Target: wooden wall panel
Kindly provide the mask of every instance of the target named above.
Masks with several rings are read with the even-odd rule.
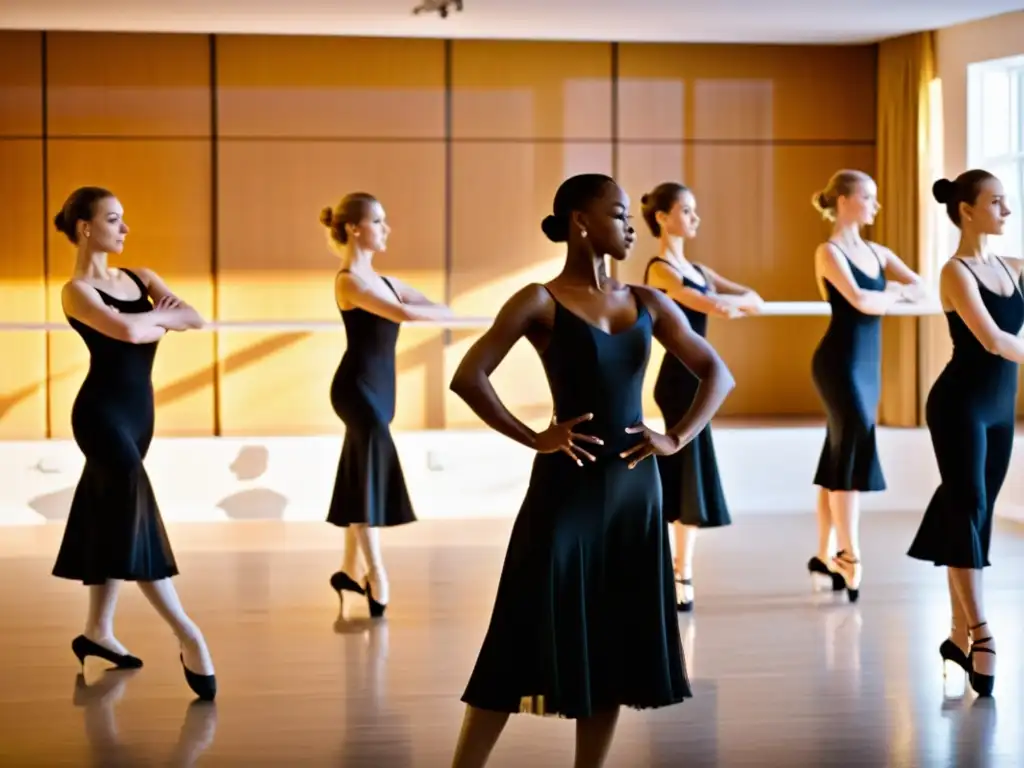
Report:
[[[42,33],[0,31],[0,196],[5,206],[4,251],[0,261],[0,322],[42,322],[45,318],[45,292],[43,246],[44,219],[43,204],[42,79]],[[38,439],[46,437],[46,337],[43,331],[0,331],[0,358],[7,363],[0,367],[0,439]]]
[[[799,141],[846,140],[875,140],[875,46],[789,46],[669,44],[626,44],[619,46],[619,137],[624,140],[657,140],[676,141],[681,138],[713,140],[734,139]]]
[[[242,137],[423,138],[444,139],[444,43],[440,40],[379,39],[285,36],[218,36],[217,41],[217,74],[220,136]]]
[[[48,32],[47,65],[48,132],[53,136],[200,137],[210,135],[210,82],[209,37],[204,35]]]
[[[699,237],[688,245],[688,258],[705,262],[728,277],[753,286],[766,300],[819,300],[813,277],[813,251],[829,232],[809,203],[835,169],[850,166],[874,173],[875,48],[871,46],[833,47],[623,44],[620,48],[618,179],[631,195],[638,234],[636,253],[617,273],[621,279],[639,282],[657,244],[640,217],[640,197],[661,181],[679,181],[693,189],[702,221]],[[721,411],[723,415],[762,416],[818,415],[822,411],[810,377],[810,359],[827,323],[827,318],[770,318],[711,321],[709,338],[733,371],[738,386]],[[645,389],[645,407],[650,414],[658,413],[651,394],[663,351],[657,344]]]
[[[453,145],[452,194],[452,267],[450,275],[453,308],[462,315],[493,316],[501,305],[519,289],[531,282],[545,282],[556,276],[564,263],[565,244],[552,244],[540,229],[541,220],[551,212],[554,194],[565,177],[582,172],[611,173],[612,154],[610,143],[486,142],[466,142]],[[541,365],[534,349],[524,341],[516,345],[504,363],[496,371],[492,380],[505,403],[521,418],[532,423],[543,423],[550,418],[551,398]],[[446,425],[456,429],[480,423],[462,401],[446,390]],[[457,333],[445,354],[446,382],[479,333]]]
[[[346,346],[332,290],[339,260],[318,220],[320,210],[353,190],[369,191],[381,200],[392,228],[388,252],[378,255],[377,269],[409,282],[437,301],[444,296],[444,148],[442,143],[407,142],[243,141],[223,140],[219,151],[219,268],[217,283],[221,320],[335,320],[339,331],[310,333],[224,332],[221,338],[221,421],[224,434],[324,433],[341,430],[329,401],[329,385]],[[396,429],[441,426],[441,330],[406,327],[399,339]]]
[[[0,136],[29,137],[40,137],[42,132],[42,32],[0,30]]]
[[[43,206],[42,140],[0,138],[0,197],[5,205],[4,251],[0,261],[0,322],[20,323],[45,321],[45,294],[43,248],[44,211]],[[0,331],[0,359],[6,362],[0,366],[0,439],[41,439],[46,437],[47,370],[46,357],[46,335],[44,331]]]
[[[49,141],[47,221],[51,219],[71,191],[85,184],[101,185],[115,192],[125,209],[125,220],[130,229],[123,255],[111,259],[113,266],[144,266],[156,270],[176,292],[207,318],[212,316],[211,242],[210,145],[192,140],[59,139]],[[212,435],[214,424],[214,336],[209,332],[169,333],[160,344],[153,375],[157,406],[156,431],[159,435]],[[75,332],[61,331],[51,333],[50,358],[51,384],[51,422],[54,436],[70,436],[70,408],[87,370],[88,357],[84,344]],[[49,320],[63,321],[59,292],[74,268],[75,248],[55,231],[49,239]]]
[[[611,46],[606,43],[590,43],[458,40],[452,43],[452,139],[574,139],[607,141],[611,138],[612,116]]]

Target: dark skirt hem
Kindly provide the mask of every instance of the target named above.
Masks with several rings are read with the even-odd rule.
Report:
[[[911,548],[907,553],[907,556],[913,559],[925,562],[930,563],[936,567],[944,567],[975,570],[981,570],[991,566],[991,562],[987,559],[980,565],[973,561],[966,561],[953,558],[929,555],[920,549]]]
[[[831,482],[815,476],[813,485],[831,492],[859,492],[864,493],[881,492],[887,490],[887,484],[884,482],[878,483],[866,482],[862,483],[848,482]]]
[[[638,711],[656,709],[677,705],[693,697],[692,693],[676,695],[671,699],[654,702],[641,702],[627,701],[585,709],[561,711],[559,708],[549,709],[545,706],[544,696],[522,696],[518,707],[502,707],[491,702],[483,703],[483,699],[477,699],[467,694],[461,697],[461,701],[467,705],[479,710],[511,714],[523,714],[556,719],[577,720],[591,717],[621,708],[626,708]]]
[[[112,573],[103,577],[92,575],[84,575],[68,570],[54,568],[51,573],[53,577],[75,581],[80,581],[84,586],[101,585],[110,580],[150,583],[178,576],[180,571],[175,567],[158,574],[126,574]]]
[[[364,525],[371,528],[391,528],[418,522],[418,518],[414,516],[408,519],[403,519],[392,521],[386,520],[383,522],[356,520],[335,520],[329,515],[325,521],[335,527],[345,528],[354,525]]]

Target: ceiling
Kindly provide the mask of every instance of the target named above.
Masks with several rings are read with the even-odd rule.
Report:
[[[721,0],[464,0],[464,11],[442,20],[435,14],[412,15],[412,8],[424,0],[98,0],[0,0],[0,28],[27,29],[301,34],[408,37],[774,43],[861,43],[925,29],[939,28],[1024,8],[1024,0]]]

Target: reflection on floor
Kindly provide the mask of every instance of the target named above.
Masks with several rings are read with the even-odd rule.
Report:
[[[340,532],[322,524],[257,521],[171,527],[183,575],[177,581],[184,603],[207,633],[217,666],[220,694],[215,705],[191,704],[172,639],[135,589],[124,590],[117,625],[118,637],[147,664],[136,673],[102,672],[102,664],[90,660],[83,678],[68,645],[84,619],[85,590],[49,576],[61,526],[6,528],[0,546],[0,762],[4,765],[111,765],[316,766],[427,768],[448,766],[463,711],[459,699],[488,620],[510,520],[425,522],[386,533],[384,541],[393,601],[385,621],[370,622],[364,602],[340,611],[327,579],[339,563]],[[987,579],[989,619],[1000,645],[995,700],[944,697],[938,646],[949,627],[944,574],[903,556],[915,528],[915,516],[867,513],[864,520],[865,576],[860,603],[851,607],[843,597],[811,595],[804,568],[815,539],[812,516],[757,516],[704,536],[698,546],[696,613],[680,618],[695,699],[661,711],[624,713],[608,766],[995,766],[1024,764],[1021,703],[1024,698],[1024,528],[999,524]],[[568,722],[522,716],[513,719],[494,755],[492,766],[571,766],[574,733]],[[623,604],[621,621],[630,622],[630,605]]]

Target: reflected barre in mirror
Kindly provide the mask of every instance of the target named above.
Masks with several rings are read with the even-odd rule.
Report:
[[[274,320],[262,321],[253,320],[249,321],[213,321],[196,330],[219,331],[325,331],[342,329],[340,322],[332,320],[304,320],[288,321]],[[829,304],[819,301],[791,301],[787,302],[765,302],[758,315],[783,317],[806,316],[827,316],[830,312]],[[406,321],[403,325],[449,329],[464,329],[487,328],[492,324],[494,318],[482,317],[461,317],[435,321]],[[938,303],[908,303],[895,305],[887,314],[898,316],[921,316],[942,314],[942,310]],[[8,322],[0,324],[0,331],[59,331],[70,330],[70,326],[63,322],[41,323],[23,323]]]

